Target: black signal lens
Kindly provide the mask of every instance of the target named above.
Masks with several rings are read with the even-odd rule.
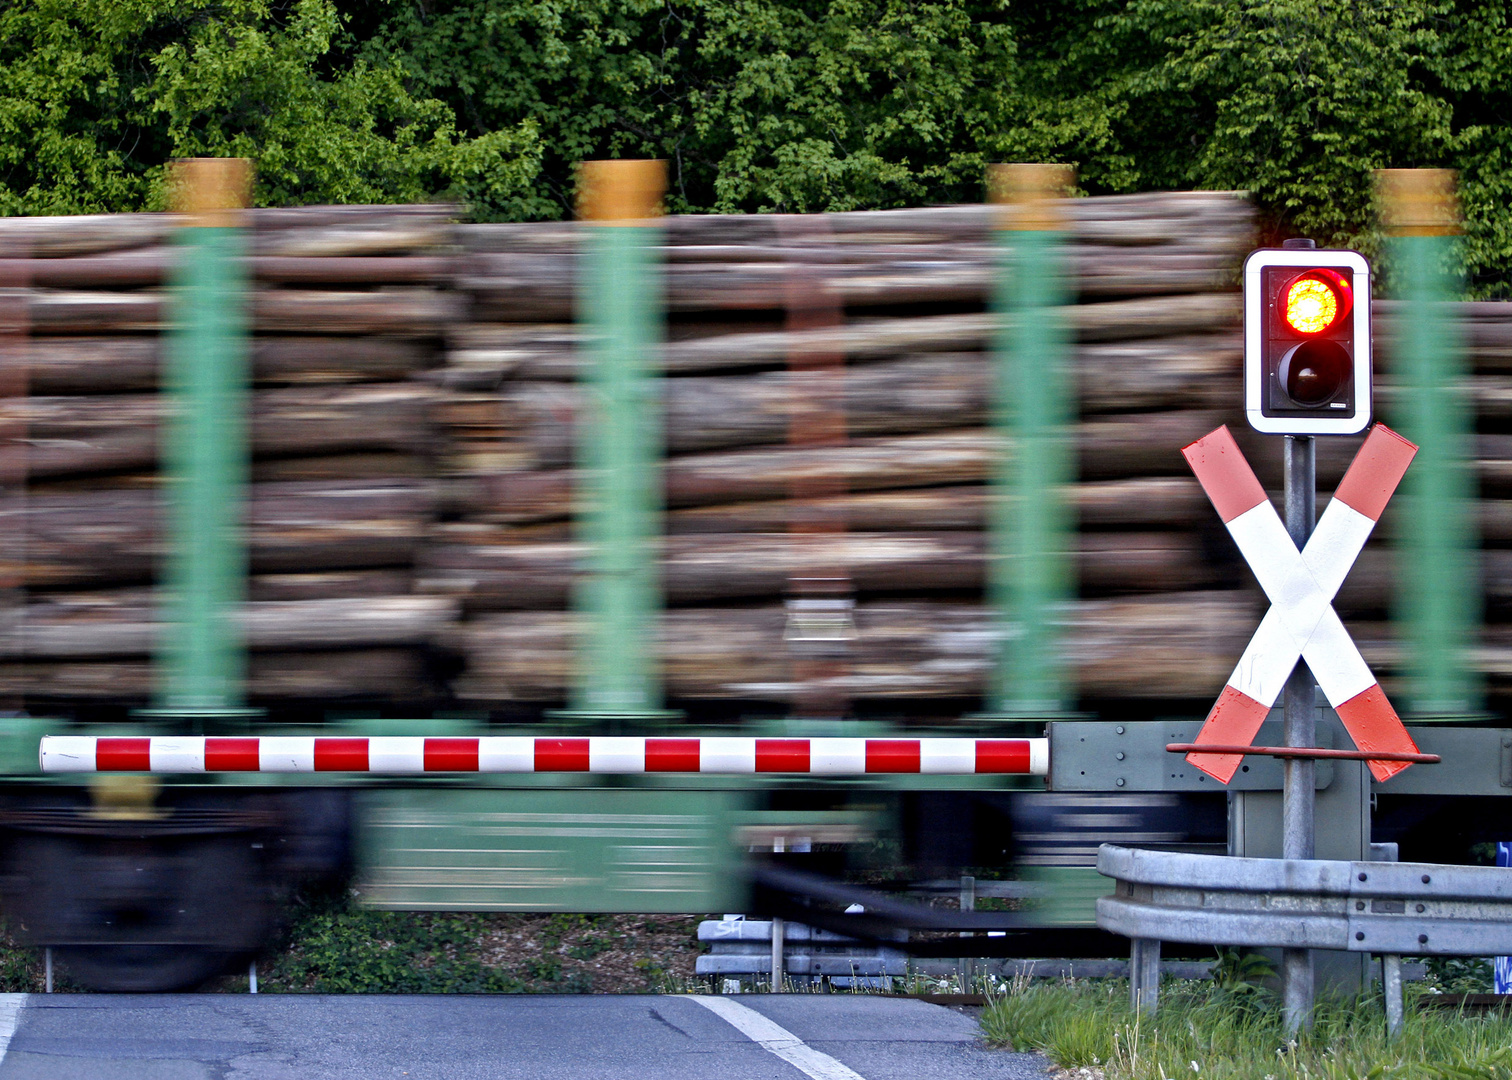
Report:
[[[1294,402],[1303,407],[1320,407],[1333,400],[1345,386],[1352,374],[1353,364],[1348,351],[1335,341],[1323,339],[1312,339],[1297,345],[1284,355],[1277,373],[1284,392]]]

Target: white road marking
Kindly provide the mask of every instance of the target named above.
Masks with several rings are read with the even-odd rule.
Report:
[[[764,1049],[790,1064],[814,1080],[865,1080],[860,1075],[836,1059],[809,1046],[792,1033],[756,1011],[727,997],[689,995],[690,999],[715,1013]]]
[[[8,1051],[9,1045],[18,1025],[21,1012],[28,995],[23,993],[0,993],[0,1063],[2,1063]]]

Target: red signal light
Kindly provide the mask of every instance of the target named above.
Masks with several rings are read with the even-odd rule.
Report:
[[[1280,249],[1257,249],[1246,258],[1243,269],[1246,413],[1253,428],[1263,433],[1293,435],[1355,434],[1368,427],[1371,415],[1370,265],[1358,252],[1318,248],[1307,242],[1289,241]]]
[[[1348,318],[1353,306],[1352,288],[1348,280],[1333,270],[1325,269],[1314,269],[1303,272],[1288,282],[1281,290],[1280,307],[1283,320],[1290,329],[1302,335],[1314,336],[1335,327]]]

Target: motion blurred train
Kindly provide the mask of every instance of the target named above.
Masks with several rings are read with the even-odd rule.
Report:
[[[1114,955],[1121,947],[1089,926],[1095,846],[1109,840],[1224,850],[1230,807],[1224,792],[1047,792],[1038,778],[1002,776],[356,775],[42,776],[36,754],[42,734],[611,735],[1039,735],[1048,716],[1113,723],[1204,716],[1265,606],[1178,450],[1227,421],[1269,487],[1279,488],[1279,452],[1243,426],[1237,266],[1258,239],[1252,206],[1238,193],[1191,192],[1064,200],[1058,246],[1065,418],[1066,474],[1043,473],[1041,495],[1067,512],[1047,540],[1067,579],[1033,628],[993,582],[1003,560],[1001,462],[1016,437],[999,389],[1004,251],[994,205],[812,215],[662,217],[636,270],[649,282],[648,377],[635,408],[655,433],[652,481],[637,496],[655,521],[650,670],[664,700],[632,716],[584,706],[574,693],[597,614],[581,597],[604,534],[582,528],[594,472],[595,340],[584,317],[590,223],[468,224],[453,206],[360,206],[246,210],[220,255],[190,252],[175,214],[0,220],[0,768],[0,894],[21,941],[50,948],[80,983],[105,990],[193,987],[266,946],[290,891],[313,881],[348,882],[360,904],[391,910],[693,912],[764,911],[892,940],[901,926],[936,955]],[[240,290],[230,346],[246,361],[247,383],[226,401],[246,435],[225,438],[223,483],[196,497],[231,501],[242,524],[226,573],[237,619],[223,708],[179,710],[163,694],[172,582],[181,582],[185,461],[166,436],[192,399],[169,359],[186,344],[181,297],[220,265]],[[1512,444],[1502,373],[1512,353],[1512,304],[1456,306],[1470,365],[1477,483],[1480,642],[1467,661],[1495,719],[1508,689]],[[1380,794],[1374,832],[1412,855],[1452,862],[1512,829],[1498,799]],[[1400,631],[1395,506],[1340,595],[1337,606],[1393,694],[1416,646]],[[957,938],[964,925],[894,894],[959,873],[1052,882],[1052,899],[999,917],[999,937]],[[1063,686],[1042,715],[1004,710],[998,680],[1004,639],[1032,631],[1050,643]],[[1393,306],[1378,304],[1379,410],[1391,419]],[[1319,448],[1319,486],[1331,491],[1359,441],[1340,437]],[[840,917],[861,900],[871,921]]]

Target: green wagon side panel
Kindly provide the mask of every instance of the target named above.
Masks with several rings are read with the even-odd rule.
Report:
[[[517,790],[393,790],[366,791],[359,797],[358,873],[356,887],[363,905],[378,909],[686,913],[740,910],[745,893],[731,834],[748,797],[740,792],[650,792],[642,790],[586,789],[567,791]]]

